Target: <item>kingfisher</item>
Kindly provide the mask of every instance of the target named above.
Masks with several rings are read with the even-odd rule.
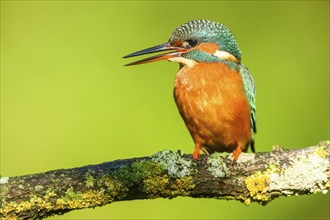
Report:
[[[255,152],[254,141],[254,136],[256,133],[256,125],[255,84],[252,76],[248,69],[241,62],[241,51],[231,31],[224,25],[213,21],[202,19],[189,21],[176,28],[169,38],[168,42],[152,47],[132,53],[123,57],[126,58],[163,51],[167,52],[139,60],[125,65],[126,66],[149,63],[155,61],[166,60],[179,63],[180,67],[175,79],[174,88],[174,98],[179,111],[190,133],[195,144],[195,148],[193,154],[193,159],[198,159],[200,154],[200,150],[207,154],[215,152],[233,152],[233,157],[236,162],[242,152],[247,152],[250,145],[252,152]]]

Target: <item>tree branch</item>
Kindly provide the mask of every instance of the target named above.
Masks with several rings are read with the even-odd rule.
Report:
[[[100,206],[118,201],[139,199],[172,198],[179,196],[199,197],[207,197],[223,199],[236,199],[248,204],[255,201],[265,205],[274,198],[281,196],[309,194],[319,192],[326,193],[330,187],[330,141],[322,141],[318,145],[302,149],[286,150],[276,147],[270,152],[264,152],[252,154],[248,153],[243,153],[237,162],[232,160],[232,154],[224,153],[217,153],[210,155],[203,155],[196,161],[192,160],[192,155],[184,155],[179,151],[175,152],[164,150],[150,157],[136,158],[116,161],[70,169],[62,169],[36,174],[13,177],[0,177],[0,217],[7,219],[37,219],[56,214],[62,214],[72,210]]]

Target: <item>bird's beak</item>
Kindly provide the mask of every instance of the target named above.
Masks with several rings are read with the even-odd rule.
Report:
[[[171,50],[172,52],[161,54],[156,55],[146,58],[130,63],[129,63],[124,66],[129,66],[134,65],[147,63],[152,62],[169,59],[171,58],[180,56],[184,51],[185,53],[185,49],[178,47],[171,46],[169,43],[165,43],[159,45],[142,50],[141,50],[125,56],[122,58],[127,58],[141,55],[153,53],[158,52]]]

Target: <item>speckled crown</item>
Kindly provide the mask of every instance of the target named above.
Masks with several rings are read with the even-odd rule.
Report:
[[[200,40],[204,42],[214,42],[219,45],[221,50],[225,50],[233,55],[239,60],[241,59],[241,52],[232,34],[229,29],[222,24],[213,21],[202,19],[192,20],[187,22],[176,28],[170,37],[170,42],[179,41],[183,41],[188,39],[193,38]]]

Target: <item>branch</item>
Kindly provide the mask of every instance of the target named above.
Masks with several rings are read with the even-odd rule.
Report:
[[[232,154],[224,153],[217,153],[210,155],[203,155],[196,161],[191,159],[192,155],[184,155],[179,151],[174,152],[166,150],[160,152],[150,157],[136,158],[116,161],[70,169],[62,169],[36,174],[13,177],[0,177],[0,217],[4,219],[37,219],[56,214],[61,214],[73,210],[105,205],[113,202],[127,200],[163,198],[173,198],[179,196],[200,197],[206,197],[222,199],[236,199],[248,204],[255,201],[265,205],[274,198],[281,196],[309,194],[320,192],[326,193],[330,187],[330,141],[322,141],[318,145],[302,149],[286,150],[276,147],[270,152],[264,152],[252,154],[248,153],[242,153],[237,162],[232,160]]]

